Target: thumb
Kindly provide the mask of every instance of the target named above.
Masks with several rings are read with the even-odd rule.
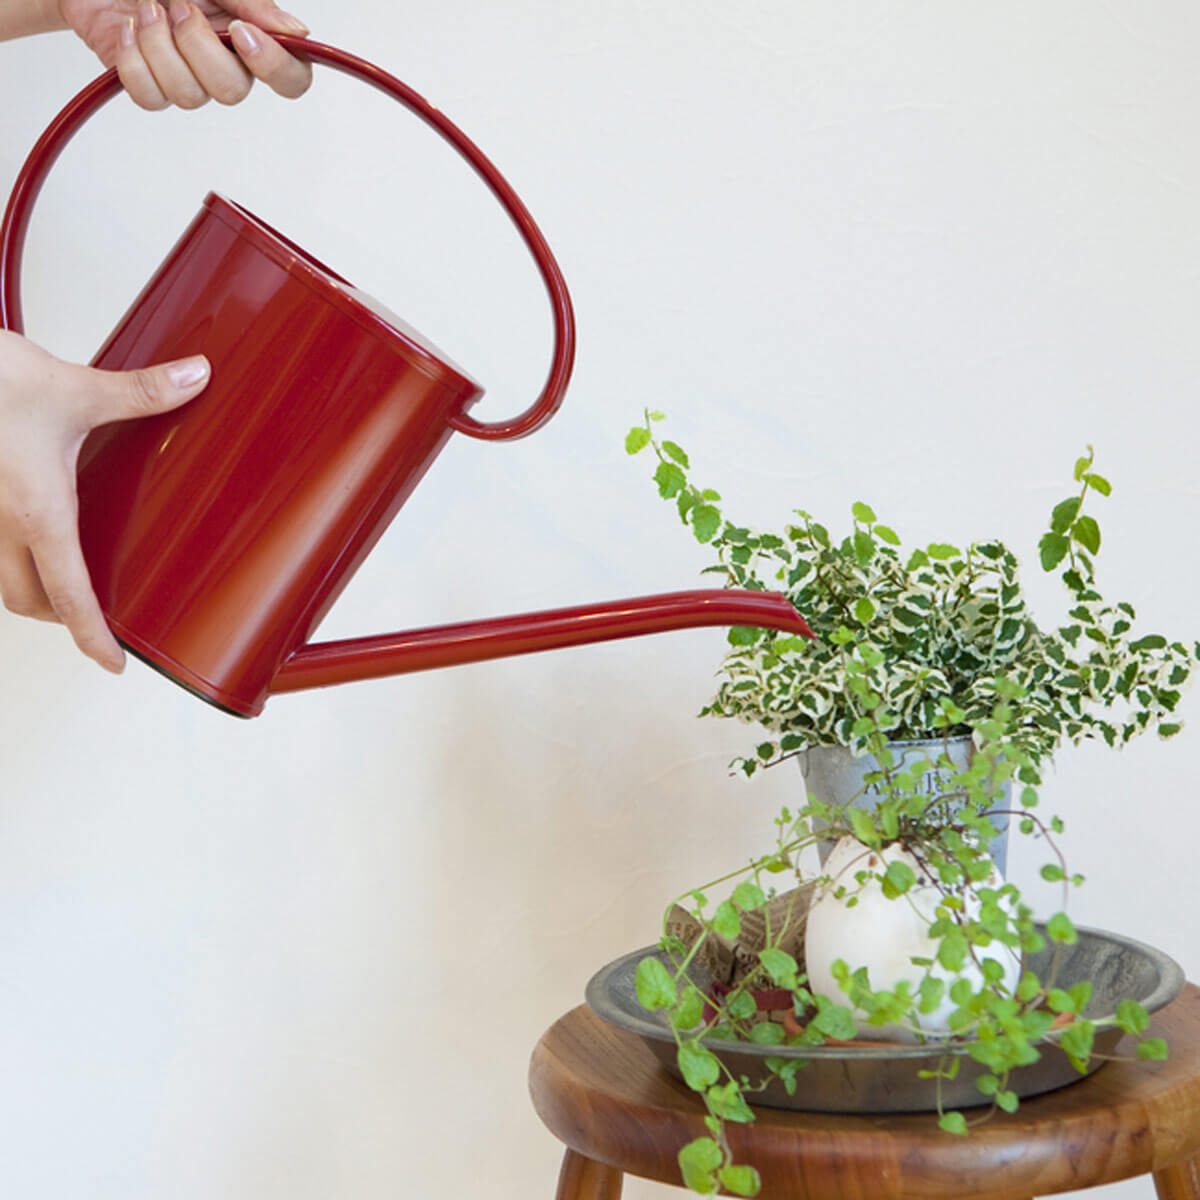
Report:
[[[303,22],[289,13],[282,11],[273,0],[221,0],[221,6],[235,17],[256,26],[266,32],[308,36],[311,31]]]
[[[95,424],[147,416],[171,410],[192,399],[202,391],[211,377],[211,366],[205,357],[198,356],[160,365],[124,372],[90,370],[89,388],[94,398],[89,414]]]

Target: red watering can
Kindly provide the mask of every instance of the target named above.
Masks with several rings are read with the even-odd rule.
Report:
[[[569,294],[556,261],[529,213],[496,168],[455,125],[402,82],[359,58],[320,43],[280,36],[289,51],[364,80],[418,115],[465,158],[507,211],[538,264],[554,311],[555,339],[552,367],[540,397],[516,417],[486,423],[467,413],[484,390],[413,328],[263,221],[229,200],[212,194],[92,362],[99,368],[124,370],[204,352],[214,369],[206,392],[181,410],[99,428],[83,444],[78,476],[81,539],[97,597],[116,636],[130,651],[201,698],[237,716],[256,716],[271,694],[621,637],[702,625],[744,624],[813,635],[784,596],[763,591],[691,591],[319,644],[308,639],[454,430],[490,442],[520,438],[544,425],[560,405],[573,367],[574,321]],[[0,232],[0,326],[21,333],[20,263],[31,210],[49,169],[83,123],[122,88],[112,70],[71,100],[36,145],[17,180]]]

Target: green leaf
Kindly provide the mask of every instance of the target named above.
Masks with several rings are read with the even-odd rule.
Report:
[[[1168,1049],[1166,1041],[1161,1038],[1149,1038],[1141,1041],[1137,1047],[1137,1055],[1138,1059],[1163,1061],[1168,1058]]]
[[[664,412],[657,410],[652,410],[647,414],[652,422],[660,422],[666,419],[666,415]]]
[[[856,619],[862,624],[869,624],[875,615],[876,607],[870,598],[863,596],[856,601],[854,610]]]
[[[1093,995],[1093,983],[1088,980],[1083,980],[1071,986],[1068,990],[1075,1004],[1075,1012],[1083,1014],[1090,1003]]]
[[[843,1005],[825,1003],[809,1024],[826,1037],[844,1041],[854,1040],[857,1031],[851,1010]]]
[[[945,991],[945,980],[928,974],[922,980],[919,986],[919,999],[918,1012],[928,1015],[935,1012],[942,1002]]]
[[[876,525],[873,531],[876,538],[881,541],[891,546],[899,546],[901,538],[889,527],[882,525]]]
[[[716,1194],[718,1188],[717,1171],[724,1161],[724,1155],[718,1143],[712,1138],[698,1138],[684,1146],[678,1153],[678,1161],[685,1186],[702,1195]]]
[[[745,646],[752,645],[759,640],[762,635],[762,631],[756,627],[748,626],[733,626],[728,630],[727,639],[728,643],[733,646]]]
[[[1068,945],[1074,945],[1077,940],[1077,933],[1073,924],[1065,913],[1057,912],[1047,922],[1046,927],[1047,933],[1051,941]]]
[[[894,807],[888,806],[878,810],[879,820],[883,835],[889,839],[895,839],[899,833],[899,818]]]
[[[1118,1005],[1115,1013],[1118,1026],[1126,1033],[1136,1036],[1142,1034],[1149,1026],[1149,1016],[1144,1006],[1130,999],[1124,999]]]
[[[749,1040],[755,1044],[764,1045],[782,1045],[786,1038],[786,1034],[781,1025],[772,1021],[762,1021],[750,1027]]]
[[[710,504],[702,503],[694,506],[690,511],[689,515],[696,539],[701,543],[708,543],[713,539],[719,528],[721,520],[719,511]]]
[[[723,1084],[710,1087],[706,1094],[709,1110],[722,1119],[739,1123],[753,1123],[754,1116],[746,1102],[737,1081],[732,1079]]]
[[[1094,1024],[1090,1021],[1077,1019],[1062,1031],[1059,1041],[1061,1046],[1071,1059],[1077,1069],[1084,1069],[1091,1052],[1094,1040]]]
[[[1143,651],[1163,649],[1167,646],[1167,641],[1165,637],[1155,634],[1151,634],[1143,637],[1131,643],[1129,648],[1133,651],[1139,653]]]
[[[1160,738],[1164,740],[1168,739],[1179,733],[1183,726],[1179,723],[1165,723],[1159,725],[1157,731]]]
[[[1047,571],[1053,570],[1067,555],[1069,551],[1069,540],[1060,533],[1051,532],[1044,535],[1039,542],[1039,549],[1042,567]]]
[[[1054,1013],[1074,1013],[1076,1009],[1075,999],[1066,991],[1059,988],[1051,988],[1047,994],[1047,1005]]]
[[[732,901],[743,912],[751,911],[760,907],[766,903],[766,896],[758,885],[748,881],[744,881],[736,886],[732,894]]]
[[[939,1127],[945,1132],[959,1136],[966,1136],[968,1131],[965,1118],[961,1112],[951,1111],[943,1114],[939,1119]]]
[[[1083,478],[1093,490],[1106,497],[1111,494],[1111,485],[1105,477],[1095,473],[1087,473]]]
[[[737,1020],[747,1020],[754,1016],[757,1010],[757,1005],[752,995],[748,991],[741,990],[736,992],[726,1005],[730,1015]]]
[[[883,891],[890,900],[904,894],[916,884],[916,874],[907,864],[901,861],[893,861],[888,864],[884,877]]]
[[[739,1196],[752,1197],[757,1195],[761,1186],[760,1175],[754,1167],[747,1165],[730,1165],[722,1168],[719,1173],[720,1182],[728,1192]]]
[[[671,1023],[674,1028],[681,1030],[687,1030],[695,1028],[703,1019],[705,1004],[704,998],[697,988],[689,985],[686,989],[682,998],[672,1013]]]
[[[1078,514],[1081,504],[1079,497],[1072,497],[1056,505],[1051,513],[1050,528],[1052,532],[1060,534],[1065,533],[1070,527]]]
[[[851,807],[845,812],[855,837],[861,842],[867,845],[878,844],[879,836],[871,816],[863,810]]]
[[[661,961],[656,956],[648,956],[639,962],[635,975],[635,985],[638,1002],[646,1009],[653,1011],[672,1007],[676,1001],[676,987],[673,979]]]
[[[853,516],[856,520],[865,524],[873,524],[876,519],[876,515],[870,506],[861,502],[855,502],[852,507]]]
[[[1060,865],[1056,864],[1046,864],[1041,869],[1040,873],[1042,878],[1048,882],[1055,882],[1062,881],[1065,877],[1065,873]]]
[[[650,443],[651,439],[650,431],[646,427],[636,426],[629,430],[625,440],[626,453],[632,455],[637,453]]]
[[[995,1099],[997,1106],[1006,1112],[1011,1113],[1015,1112],[1019,1106],[1019,1098],[1015,1092],[1008,1090],[996,1092]]]
[[[961,557],[961,551],[956,547],[950,544],[932,543],[927,548],[927,552],[929,557],[936,560],[943,561],[957,557]]]
[[[687,1085],[695,1091],[702,1092],[720,1078],[720,1064],[715,1055],[705,1047],[696,1042],[686,1041],[678,1046],[677,1060],[680,1071]]]
[[[661,461],[655,471],[654,478],[657,484],[660,496],[664,498],[671,498],[677,495],[686,485],[686,478],[682,470],[675,464]]]
[[[741,929],[740,919],[735,907],[729,900],[720,903],[713,916],[713,929],[722,937],[731,941],[737,938]]]
[[[1023,1003],[1032,1000],[1040,991],[1040,984],[1037,976],[1031,972],[1025,971],[1021,976],[1016,992],[1016,998]]]
[[[797,984],[798,964],[792,955],[775,947],[768,947],[759,952],[759,958],[773,983],[781,987],[794,988]]]
[[[854,533],[853,542],[855,556],[859,563],[864,566],[870,563],[874,557],[877,549],[874,539],[865,530],[859,530]]]
[[[969,948],[965,934],[955,926],[948,930],[942,937],[937,949],[937,960],[947,971],[956,972],[961,970],[965,962]]]
[[[1095,554],[1099,551],[1101,543],[1101,536],[1097,522],[1090,516],[1086,515],[1079,518],[1073,529],[1073,534],[1076,540],[1087,549],[1090,553]]]
[[[690,466],[688,456],[680,446],[674,442],[669,440],[662,441],[662,450],[671,458],[685,469]]]

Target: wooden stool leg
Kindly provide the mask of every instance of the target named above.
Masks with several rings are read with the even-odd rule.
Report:
[[[1200,1154],[1164,1170],[1154,1173],[1154,1182],[1159,1200],[1200,1200]]]
[[[623,1176],[621,1171],[599,1163],[568,1149],[564,1156],[560,1172],[556,1200],[620,1200],[622,1190]]]

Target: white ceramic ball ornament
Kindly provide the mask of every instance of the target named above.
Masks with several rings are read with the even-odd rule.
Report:
[[[935,961],[931,969],[912,965],[911,958],[934,958],[937,942],[927,933],[943,894],[928,878],[928,872],[912,854],[895,844],[877,853],[848,835],[836,844],[823,869],[832,881],[820,891],[808,913],[805,948],[809,990],[841,1004],[850,1003],[833,976],[832,965],[840,958],[853,970],[866,966],[871,989],[890,990],[907,979],[914,997],[926,972],[946,982],[944,1001],[933,1012],[919,1015],[920,1030],[926,1037],[949,1037],[948,1019],[957,1007],[949,998],[950,987],[962,977],[978,989],[983,975],[970,957],[959,972],[948,971]],[[885,896],[879,879],[871,878],[861,887],[855,877],[860,870],[883,874],[891,862],[902,862],[912,869],[919,881],[903,896],[892,900]],[[1020,959],[1010,948],[993,941],[979,956],[999,961],[1006,971],[1002,982],[1011,992],[1019,981]],[[917,1036],[899,1024],[877,1027],[860,1024],[860,1036],[873,1040],[915,1043]],[[979,902],[970,892],[964,896],[965,915],[970,918],[978,914]],[[986,886],[1002,887],[1003,879],[995,868]],[[840,898],[835,894],[840,887],[846,889]]]

